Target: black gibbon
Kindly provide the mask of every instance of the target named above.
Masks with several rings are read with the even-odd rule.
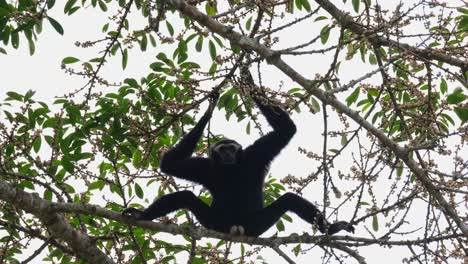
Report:
[[[263,203],[263,190],[264,180],[271,162],[288,143],[296,131],[296,127],[286,111],[279,107],[266,105],[254,98],[256,104],[274,130],[258,139],[251,145],[244,149],[236,141],[228,139],[219,141],[209,149],[209,157],[191,157],[206,125],[211,117],[216,102],[211,102],[209,108],[192,130],[182,138],[180,142],[164,154],[160,166],[161,171],[170,175],[201,184],[208,189],[212,196],[212,202],[210,206],[202,201],[191,191],[180,191],[165,195],[159,198],[143,211],[133,208],[128,208],[123,211],[123,215],[139,220],[152,220],[180,209],[187,209],[193,213],[201,224],[206,228],[225,233],[253,236],[259,236],[267,230],[279,220],[282,215],[290,210],[306,221],[317,226],[322,233],[333,234],[342,230],[354,233],[354,227],[347,222],[341,220],[330,225],[316,206],[294,193],[287,193],[269,205],[265,207]]]

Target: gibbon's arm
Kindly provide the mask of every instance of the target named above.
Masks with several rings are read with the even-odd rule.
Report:
[[[268,122],[273,129],[274,130],[258,139],[253,144],[246,148],[245,153],[247,160],[252,162],[255,167],[259,166],[263,169],[267,167],[269,164],[289,142],[290,140],[296,132],[296,127],[294,123],[287,112],[277,106],[268,106],[263,104],[258,99],[254,98],[253,99],[261,112],[266,118]]]
[[[209,158],[191,157],[195,149],[198,142],[202,135],[203,131],[211,117],[215,102],[211,102],[208,109],[192,130],[181,139],[179,143],[165,153],[162,158],[160,167],[161,171],[170,175],[202,184],[206,182],[204,178],[208,175],[207,171],[210,170],[211,162]]]

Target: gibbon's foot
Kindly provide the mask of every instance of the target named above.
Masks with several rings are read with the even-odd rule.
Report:
[[[140,220],[142,217],[143,211],[140,210],[135,208],[126,208],[122,213],[123,216],[131,218],[136,220]]]
[[[240,226],[233,225],[232,227],[231,225],[230,234],[233,235],[239,235],[241,236],[245,234],[245,230],[243,226],[239,225]]]
[[[344,230],[348,232],[353,233],[355,232],[355,228],[352,225],[345,221],[339,221],[332,224],[328,227],[328,232],[326,232],[330,235],[334,234],[342,230]]]

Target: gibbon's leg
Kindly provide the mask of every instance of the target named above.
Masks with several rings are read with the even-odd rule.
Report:
[[[312,224],[316,224],[321,233],[333,234],[341,230],[345,230],[349,232],[354,232],[354,227],[344,221],[340,221],[330,225],[328,223],[316,206],[298,195],[291,193],[286,193],[278,199],[268,206],[251,215],[246,219],[244,224],[246,235],[258,236],[267,230],[279,220],[282,215],[289,211],[291,211],[295,213],[304,220]]]
[[[132,217],[138,220],[152,220],[162,216],[164,216],[174,211],[181,209],[187,209],[193,213],[201,224],[206,227],[210,225],[210,220],[214,219],[214,215],[210,207],[199,199],[191,191],[179,191],[161,197],[152,203],[149,207],[142,211],[132,208],[128,208],[123,211],[123,214],[127,216]]]

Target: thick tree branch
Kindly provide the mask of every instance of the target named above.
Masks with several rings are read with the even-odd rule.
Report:
[[[42,199],[37,195],[26,192],[4,181],[0,181],[0,199],[13,204],[17,207],[35,216],[46,226],[53,237],[62,239],[72,248],[77,257],[90,263],[98,263],[109,264],[114,263],[108,256],[99,250],[93,242],[90,237],[75,229],[67,222],[65,220],[62,215],[56,212],[52,211],[51,202]]]
[[[274,65],[293,80],[303,86],[309,92],[318,98],[324,103],[332,106],[349,117],[379,139],[382,144],[393,151],[395,155],[401,159],[416,176],[429,193],[434,196],[444,213],[453,219],[464,235],[468,237],[468,227],[458,215],[433,184],[422,168],[413,160],[409,158],[408,150],[402,147],[392,140],[384,133],[374,126],[360,115],[359,111],[352,110],[332,95],[322,90],[316,88],[315,82],[307,79],[284,62],[274,51],[250,38],[240,34],[231,28],[220,23],[199,11],[194,6],[188,5],[184,0],[168,0],[171,4],[183,14],[197,21],[211,31],[218,34],[243,48],[248,51],[254,51],[266,59],[269,63]],[[320,0],[319,3],[323,2],[324,8],[334,10],[335,7],[325,0]],[[461,65],[464,67],[465,61]],[[352,21],[344,20],[350,23]]]

